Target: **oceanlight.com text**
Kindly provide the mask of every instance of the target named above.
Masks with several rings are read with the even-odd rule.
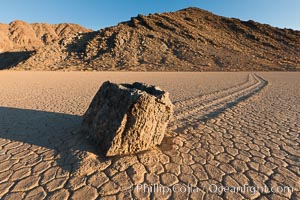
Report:
[[[223,192],[242,193],[254,194],[258,192],[261,193],[291,193],[295,190],[292,187],[288,186],[263,187],[259,187],[247,185],[239,186],[241,187],[229,186],[224,186],[213,184],[211,184],[206,187],[196,187],[191,185],[181,184],[176,184],[170,187],[169,186],[165,186],[161,184],[151,184],[153,185],[145,184],[140,184],[131,189],[137,190],[138,192],[149,193],[160,193],[164,194],[173,192],[178,193],[176,192],[187,193],[192,193],[205,191],[209,193],[211,193],[222,194]]]

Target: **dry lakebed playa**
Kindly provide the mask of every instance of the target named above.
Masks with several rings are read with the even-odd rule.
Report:
[[[296,72],[136,72],[40,72],[0,71],[0,199],[181,199],[300,199],[300,114],[300,73]],[[79,132],[82,116],[102,83],[107,80],[118,83],[130,83],[138,81],[157,85],[169,92],[172,101],[175,107],[174,116],[170,123],[162,144],[151,150],[128,156],[104,157],[95,145]]]

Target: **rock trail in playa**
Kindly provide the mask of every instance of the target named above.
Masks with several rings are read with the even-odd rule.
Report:
[[[267,85],[267,81],[252,73],[248,75],[248,80],[242,84],[236,85],[227,89],[204,95],[196,97],[189,98],[186,100],[177,101],[174,106],[177,107],[177,111],[175,113],[176,119],[179,120],[173,123],[178,125],[178,121],[185,122],[186,122],[186,126],[190,126],[193,120],[196,124],[201,120],[205,120],[216,115],[227,108],[232,106],[249,97],[259,91],[265,86]]]
[[[81,121],[81,114],[88,106],[90,99],[76,96],[75,88],[84,96],[86,91],[92,97],[93,93],[100,84],[92,81],[104,75],[88,75],[89,81],[76,74],[54,74],[50,76],[54,81],[62,77],[70,83],[65,85],[70,93],[65,93],[63,88],[54,85],[52,96],[39,89],[36,94],[30,92],[29,88],[35,84],[28,82],[22,87],[12,80],[6,81],[5,77],[22,77],[21,82],[28,76],[36,76],[31,73],[0,72],[0,87],[0,199],[157,199],[289,199],[300,199],[300,184],[299,112],[300,86],[299,73],[270,73],[240,74],[243,78],[233,80],[225,86],[220,85],[221,89],[205,93],[200,93],[182,98],[183,95],[177,95],[185,88],[176,88],[173,93],[175,107],[175,117],[162,144],[155,149],[134,155],[109,158],[104,158],[88,140],[77,131]],[[285,185],[293,189],[282,191],[255,190],[241,190],[237,192],[225,192],[222,187],[242,188],[247,185],[262,188],[277,189]],[[171,88],[177,84],[171,81],[179,82],[183,85],[189,81],[178,74],[179,80],[155,79],[156,74],[151,74],[153,82],[166,83],[162,87]],[[47,88],[46,83],[42,81],[45,77],[41,74],[33,80]],[[210,79],[214,83],[213,74],[199,74],[199,79]],[[219,73],[220,77],[234,78],[234,76]],[[38,94],[41,98],[29,101],[28,99]],[[77,102],[76,98],[82,99],[82,104]],[[53,103],[60,98],[62,103]],[[222,188],[216,192],[213,187]],[[111,76],[117,79],[118,73]],[[172,74],[164,77],[174,78]],[[77,77],[74,83],[71,77]],[[140,74],[147,81],[147,76]],[[74,87],[81,83],[80,88]],[[27,95],[27,100],[21,97]],[[121,83],[126,79],[120,78]],[[195,87],[191,84],[191,90]],[[31,104],[31,108],[25,107]],[[156,192],[154,186],[158,186]]]

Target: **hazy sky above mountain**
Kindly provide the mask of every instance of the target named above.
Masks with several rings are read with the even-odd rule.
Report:
[[[59,23],[63,22],[76,23],[95,30],[109,26],[115,25],[119,22],[123,21],[127,21],[138,14],[144,14],[174,11],[188,7],[198,7],[212,12],[218,15],[229,17],[239,18],[243,20],[247,20],[251,19],[262,23],[266,23],[276,27],[289,28],[300,30],[300,0],[84,0],[4,0],[0,3],[0,22],[4,23],[8,23],[14,20],[23,20],[31,23],[36,22]]]

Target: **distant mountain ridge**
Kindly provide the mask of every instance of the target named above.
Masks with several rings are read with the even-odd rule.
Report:
[[[43,46],[48,45],[57,40],[61,39],[61,38],[71,34],[75,34],[79,32],[90,32],[91,30],[85,28],[79,25],[75,24],[61,23],[63,24],[34,23],[30,24],[23,21],[17,20],[7,24],[0,24],[0,52],[15,50],[23,50],[25,49],[30,50],[38,48]]]
[[[116,26],[94,31],[75,26],[66,34],[62,33],[64,29],[58,27],[46,29],[36,25],[32,25],[33,29],[28,35],[35,33],[37,40],[22,36],[22,31],[9,35],[10,40],[17,44],[31,44],[24,47],[31,49],[31,53],[9,68],[20,70],[112,70],[139,71],[234,71],[259,70],[300,71],[300,32],[289,29],[281,29],[251,21],[241,21],[237,19],[218,16],[198,8],[188,8],[175,12],[156,14],[151,14],[147,16],[139,15],[126,22],[120,23]],[[0,35],[4,33],[0,24]],[[19,38],[16,43],[13,38]],[[1,53],[0,55],[0,69],[1,67]],[[14,37],[18,33],[20,37]]]

